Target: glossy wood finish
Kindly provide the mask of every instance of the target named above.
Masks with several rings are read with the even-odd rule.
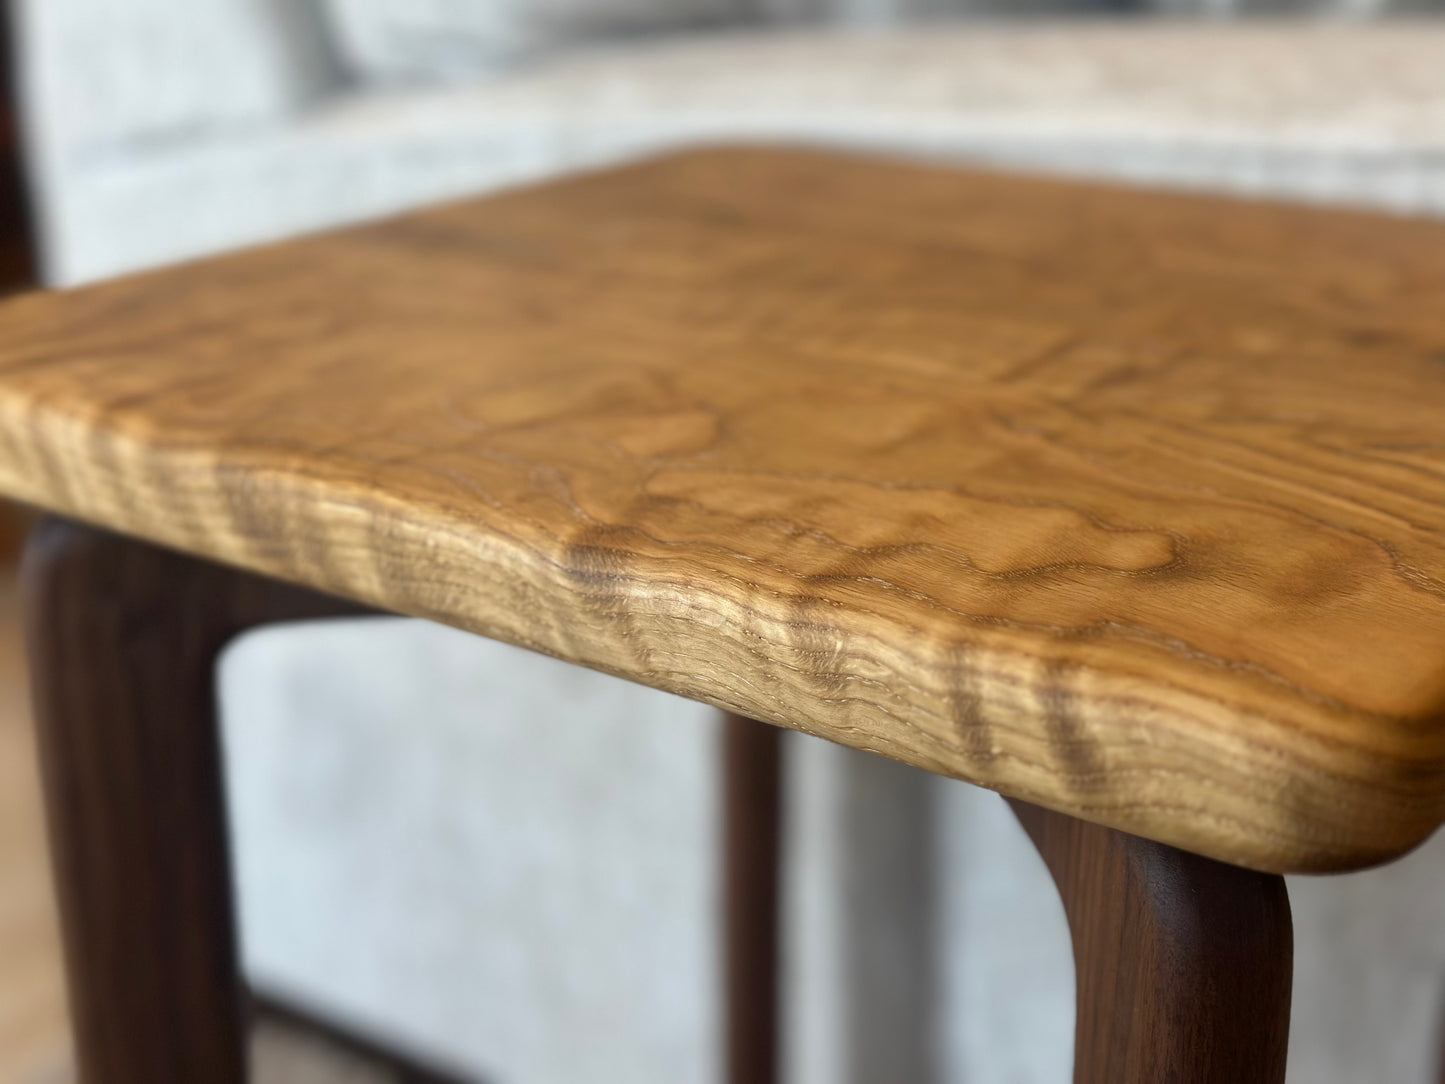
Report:
[[[52,519],[38,526],[26,551],[22,578],[35,710],[80,1072],[85,1084],[245,1084],[245,1006],[238,973],[215,706],[214,659],[230,638],[260,623],[359,613],[357,605]]]
[[[1012,807],[1048,866],[1064,903],[1074,946],[1078,992],[1074,1084],[1282,1084],[1285,1076],[1293,960],[1291,915],[1283,877],[1244,870],[1013,800]]]
[[[724,1079],[731,1084],[773,1084],[777,1077],[780,1055],[778,1025],[781,776],[779,730],[747,718],[726,715],[722,732],[723,747],[724,961],[726,1021]]]
[[[917,167],[783,150],[694,153],[81,290],[0,304],[0,491],[191,552],[408,614],[433,618],[1225,860],[1268,870],[1341,870],[1398,856],[1445,816],[1445,224]]]

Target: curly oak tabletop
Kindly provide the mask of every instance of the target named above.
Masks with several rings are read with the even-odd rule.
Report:
[[[804,151],[741,149],[691,153],[74,291],[25,297],[0,305],[0,492],[210,558],[505,640],[1219,858],[1268,870],[1339,870],[1396,857],[1445,820],[1445,223],[927,168]]]

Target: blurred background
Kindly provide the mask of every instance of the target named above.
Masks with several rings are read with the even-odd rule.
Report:
[[[9,5],[13,92],[5,102],[0,265],[9,284],[72,285],[682,146],[730,141],[810,143],[916,158],[1445,215],[1445,0],[235,0],[15,0]],[[709,709],[434,626],[379,619],[269,630],[246,637],[226,657],[222,690],[247,974],[260,992],[473,1080],[506,1084],[716,1082],[720,1051],[717,720]],[[793,1084],[1060,1084],[1069,1079],[1074,988],[1067,932],[1048,877],[1002,803],[991,794],[791,734],[785,743],[784,1066]],[[1445,986],[1445,844],[1437,840],[1395,866],[1345,879],[1291,879],[1298,942],[1290,1080],[1296,1084],[1439,1081]],[[7,562],[0,598],[0,1083],[62,1084],[73,1079]],[[258,1056],[258,1079],[279,1082],[399,1080],[378,1062],[277,1026]]]

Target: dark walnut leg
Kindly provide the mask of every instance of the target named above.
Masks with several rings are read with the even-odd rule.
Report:
[[[1292,977],[1292,925],[1284,878],[1245,870],[1015,801],[1009,802],[1049,868],[1063,901],[1073,940],[1078,990],[1074,1084],[1279,1084],[1284,1080]]]
[[[358,605],[53,517],[37,525],[26,548],[22,575],[32,687],[80,1070],[83,1084],[245,1084],[249,1006],[238,968],[215,687],[216,657],[234,636],[265,623],[366,614]],[[729,716],[724,731],[724,833],[728,1080],[764,1084],[774,1079],[776,1052],[778,734],[763,724]],[[447,1079],[388,1053],[386,1064],[408,1067],[402,1079],[432,1082]]]
[[[779,732],[774,727],[730,714],[724,718],[723,740],[724,932],[725,1015],[725,1081],[729,1084],[771,1084],[777,1077],[778,1043],[778,938],[780,786]]]
[[[214,663],[225,643],[247,628],[271,622],[361,613],[354,605],[65,521],[50,518],[36,527],[27,546],[22,571],[32,686],[81,1077],[84,1084],[245,1084],[246,1004],[238,973],[217,727]]]

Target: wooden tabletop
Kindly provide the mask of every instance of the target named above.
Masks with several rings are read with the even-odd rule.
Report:
[[[694,153],[80,290],[23,298],[0,306],[0,491],[37,504],[202,555],[499,638],[1217,857],[1269,870],[1332,870],[1386,860],[1416,844],[1445,818],[1445,224],[902,165],[799,151],[734,150]]]

